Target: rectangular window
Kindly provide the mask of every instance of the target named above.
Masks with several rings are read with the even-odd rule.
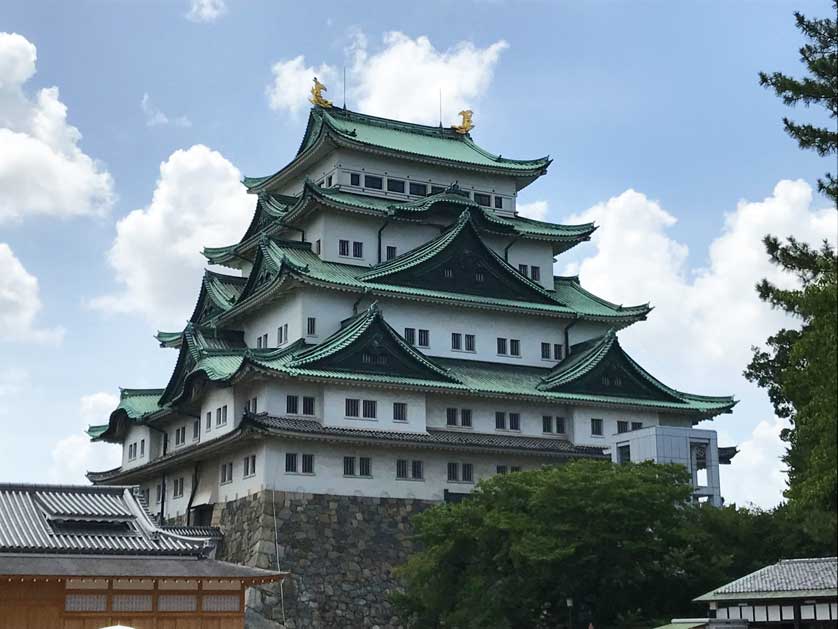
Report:
[[[520,340],[516,339],[510,339],[509,344],[510,351],[510,355],[518,357],[521,355],[520,350]]]
[[[425,329],[419,329],[418,334],[418,347],[429,347],[429,330]]]
[[[643,425],[642,422],[632,422],[631,425],[631,430],[638,430],[642,429]]]
[[[315,415],[315,398],[310,396],[303,396],[302,414],[307,416],[311,416]]]
[[[183,445],[185,441],[185,427],[178,427],[175,432],[175,446]]]
[[[460,409],[460,425],[464,427],[472,427],[472,413],[471,409]]]
[[[393,421],[407,421],[407,404],[402,402],[393,402]]]
[[[398,459],[396,462],[396,479],[408,479],[408,461],[403,459]]]
[[[532,265],[530,269],[530,276],[532,280],[536,281],[540,281],[540,267],[538,266]]]
[[[377,402],[374,400],[363,400],[363,417],[367,419],[375,419],[377,416]]]
[[[509,415],[509,429],[517,431],[520,430],[520,414],[516,412],[510,412]]]
[[[355,457],[344,457],[343,462],[343,470],[344,476],[355,476]]]
[[[553,344],[553,356],[554,360],[561,360],[563,356],[563,344]]]
[[[603,419],[593,418],[591,420],[591,435],[598,436],[603,436]]]
[[[462,482],[473,482],[473,464],[469,463],[462,463]]]
[[[405,183],[403,180],[387,178],[387,190],[391,192],[401,193],[405,193]]]
[[[551,347],[550,343],[542,342],[541,345],[541,359],[551,360]]]
[[[210,431],[212,422],[212,413],[213,412],[209,411],[206,414],[206,423],[205,427],[206,431]]]
[[[416,196],[427,196],[428,188],[427,184],[411,182],[409,184],[409,194]]]
[[[450,407],[446,409],[446,413],[447,425],[452,426],[457,426],[457,418],[458,414],[456,408],[450,408]]]
[[[397,250],[396,246],[392,246],[388,245],[386,248],[386,260],[390,260],[396,257],[397,257]]]
[[[297,457],[298,457],[297,453],[292,453],[288,452],[290,453],[286,453],[285,462],[285,469],[286,473],[297,473]]]
[[[222,425],[226,425],[227,421],[227,412],[228,408],[227,405],[223,405],[221,411],[222,409]]]
[[[474,352],[476,350],[475,335],[471,334],[465,334],[465,350],[470,352]]]
[[[221,409],[220,407],[216,409],[216,426],[220,426],[221,424]]]
[[[307,317],[307,336],[316,336],[316,317]]]
[[[519,263],[518,268],[519,271],[522,275],[527,276],[528,272],[528,265],[526,264],[520,264]]]
[[[353,186],[360,186],[360,174],[356,173],[350,173],[350,185]]]
[[[629,428],[629,425],[627,421],[617,421],[617,432],[619,433],[623,433],[628,432]]]
[[[462,333],[451,333],[451,346],[452,350],[462,350]]]
[[[553,433],[553,417],[545,414],[542,418],[543,426],[543,433]]]
[[[257,397],[255,396],[250,400],[251,412],[255,414],[257,411]]]
[[[447,466],[448,481],[459,481],[459,464],[455,462],[449,462]]]
[[[314,454],[302,454],[302,474],[314,474]]]
[[[262,338],[262,344],[263,348],[267,348],[269,346],[268,341],[268,335],[269,334],[265,333]]]
[[[144,456],[145,452],[145,439],[141,439],[140,442],[140,451],[139,455],[140,457]],[[200,420],[196,420],[194,425],[197,425],[198,431],[199,433],[200,427]]]
[[[193,440],[199,439],[200,435],[200,419],[193,420]],[[144,446],[144,442],[141,442],[143,446]],[[144,451],[144,447],[140,449]]]
[[[345,413],[347,417],[359,417],[360,413],[360,400],[356,399],[351,399],[347,398],[345,401]]]
[[[423,473],[423,462],[420,460],[413,460],[411,464],[411,477],[415,480],[421,480],[424,478]]]
[[[520,472],[522,468],[520,467],[522,466],[512,466],[511,465],[510,470],[511,473]]]
[[[507,355],[507,338],[497,337],[497,354],[502,355]]]
[[[440,186],[432,185],[431,188],[431,194],[437,194],[441,193],[445,191],[445,187],[444,186]]]
[[[332,185],[333,178],[332,175],[329,175],[326,179],[326,184],[325,182],[326,187],[331,187]]]
[[[365,175],[364,180],[364,187],[377,190],[383,190],[383,181],[382,177],[370,175]]]
[[[497,465],[496,468],[496,473],[501,475],[507,473],[508,469],[506,465]]]
[[[257,349],[261,349],[262,347],[262,336],[258,336],[256,340],[256,345]]]
[[[286,395],[286,413],[291,414],[297,414],[299,407],[299,399],[297,395]]]
[[[221,465],[221,484],[232,482],[233,478],[233,466],[232,462],[228,462]]]
[[[313,248],[313,252],[318,255],[320,255],[321,251],[321,239],[317,239],[314,243]]]
[[[556,433],[562,434],[566,434],[565,417],[555,417],[555,429]]]
[[[474,199],[477,204],[486,207],[491,207],[491,197],[487,194],[474,192]]]
[[[243,476],[246,477],[253,476],[255,473],[256,455],[250,455],[243,458]]]
[[[359,476],[368,477],[372,477],[371,466],[371,459],[368,457],[359,457]]]
[[[339,256],[349,257],[349,250],[350,244],[348,240],[340,239],[339,242]]]
[[[404,337],[406,342],[410,345],[415,345],[416,332],[414,328],[404,328]]]
[[[503,197],[498,196],[494,196],[494,207],[497,209],[502,209],[503,207]]]
[[[158,483],[155,488],[155,501],[158,505],[161,501],[162,495],[162,485]]]
[[[184,488],[184,477],[176,478],[174,482],[173,493],[173,498],[179,498],[183,496]]]
[[[617,462],[620,464],[625,464],[631,462],[630,451],[630,445],[626,444],[627,445],[621,445],[617,447]]]
[[[363,258],[363,242],[357,241],[353,241],[353,258]]]
[[[496,420],[496,429],[502,429],[500,430],[506,429],[506,412],[495,412]]]
[[[136,458],[135,453],[135,444],[131,443],[133,444],[129,444],[128,449],[128,460],[132,460]]]

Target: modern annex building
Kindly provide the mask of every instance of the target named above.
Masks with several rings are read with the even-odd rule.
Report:
[[[243,179],[257,206],[251,224],[238,242],[204,251],[214,270],[207,270],[197,291],[195,309],[182,331],[158,333],[159,344],[177,354],[173,374],[161,389],[125,389],[107,424],[89,428],[93,440],[123,444],[122,466],[88,474],[95,484],[139,484],[151,511],[195,525],[210,525],[214,507],[265,489],[318,495],[439,500],[469,492],[481,478],[583,457],[680,462],[692,470],[696,499],[721,504],[718,469],[736,450],[718,448],[715,432],[694,428],[702,421],[732,410],[734,399],[684,393],[664,384],[634,361],[620,346],[618,331],[647,318],[649,305],[618,306],[583,289],[578,278],[553,276],[555,257],[589,239],[596,226],[550,224],[516,215],[517,193],[546,172],[551,159],[513,160],[488,152],[471,139],[471,112],[464,112],[463,125],[445,129],[380,118],[330,106],[317,88],[301,147],[291,162],[270,176]]]

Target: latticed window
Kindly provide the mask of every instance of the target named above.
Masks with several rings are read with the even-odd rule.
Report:
[[[562,434],[566,433],[566,423],[564,417],[556,417],[555,420],[556,429],[555,427],[556,433]]]
[[[302,474],[314,474],[314,454],[302,454]]]
[[[551,359],[551,347],[550,343],[542,342],[541,345],[541,358],[547,360]]]
[[[421,347],[429,347],[429,330],[425,329],[418,329],[418,345]]]
[[[292,453],[288,452],[290,453],[286,453],[285,462],[285,472],[297,472],[298,468],[298,457],[297,453]]]
[[[339,256],[349,257],[349,249],[350,245],[349,240],[339,239]]]
[[[423,480],[423,462],[420,460],[413,460],[411,467],[411,475],[414,480]]]
[[[393,417],[394,421],[407,421],[407,404],[402,402],[393,402]]]
[[[371,459],[368,457],[359,457],[359,475],[367,477],[372,476],[371,469]]]
[[[628,421],[619,420],[618,422],[617,420],[617,432],[619,433],[623,433],[628,432],[629,428],[629,424]]]
[[[369,419],[375,419],[377,416],[377,404],[375,400],[363,400],[363,417]]]
[[[507,338],[497,337],[497,354],[502,355],[507,355]]]
[[[353,241],[353,258],[363,258],[363,242],[357,241]]]
[[[350,457],[344,457],[343,472],[345,476],[355,476],[355,457],[348,456]]]
[[[471,352],[475,351],[476,344],[475,343],[475,336],[472,334],[465,334],[465,350]]]
[[[473,464],[469,463],[462,463],[462,481],[467,482],[473,482]]]
[[[448,481],[459,481],[459,464],[455,462],[449,462],[447,466]]]
[[[398,459],[396,462],[396,479],[408,479],[408,461],[403,459]]]
[[[532,265],[530,271],[530,275],[532,280],[536,281],[540,281],[540,267],[538,266]]]
[[[598,418],[591,418],[591,434],[595,436],[603,436],[603,420]]]
[[[543,423],[543,433],[553,433],[553,416],[544,415],[542,419]]]
[[[506,429],[506,413],[500,411],[495,413],[496,424],[496,428],[501,430]]]
[[[345,413],[347,417],[359,417],[360,413],[360,399],[355,399],[347,398],[345,401]]]
[[[452,350],[458,350],[462,349],[462,333],[451,333],[451,346]]]
[[[634,430],[638,430],[642,429],[643,425],[642,422],[632,422],[631,425],[631,429]]]
[[[516,339],[510,339],[509,345],[510,349],[510,354],[513,356],[521,356],[520,349],[520,340]]]
[[[286,413],[291,414],[297,414],[299,406],[299,399],[297,395],[286,395]]]
[[[406,342],[411,345],[415,345],[416,337],[416,332],[415,328],[404,328],[404,337]]]
[[[390,260],[395,258],[396,256],[397,258],[397,248],[394,246],[387,246],[386,249],[386,260]]]
[[[311,416],[315,415],[315,398],[311,396],[304,396],[303,399],[302,409],[302,414],[307,416]]]
[[[460,425],[464,427],[472,427],[472,413],[471,409],[460,409]]]
[[[509,415],[509,430],[520,430],[520,414],[516,412],[510,412]]]
[[[450,408],[450,407],[446,409],[446,413],[447,425],[452,426],[456,426],[458,422],[457,421],[458,413],[456,408]]]
[[[496,468],[496,473],[499,474],[505,474],[509,471],[508,470],[506,465],[497,465]]]
[[[454,276],[454,271],[452,267],[451,267],[446,266],[443,270],[443,274],[446,279],[452,279]]]

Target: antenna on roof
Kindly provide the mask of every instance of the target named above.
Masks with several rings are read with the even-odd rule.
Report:
[[[346,110],[346,67],[344,64],[343,69],[343,109]]]

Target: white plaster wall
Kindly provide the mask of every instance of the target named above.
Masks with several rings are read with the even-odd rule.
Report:
[[[343,212],[322,212],[324,223],[320,258],[330,262],[369,267],[378,263],[377,245],[378,231],[384,223],[382,219],[366,215],[354,214]],[[363,242],[363,258],[352,257],[354,241]],[[349,241],[349,256],[339,256],[339,243],[341,239]]]
[[[321,385],[294,379],[284,379],[280,380],[260,380],[249,387],[247,394],[240,396],[242,403],[256,395],[257,399],[257,413],[266,412],[271,415],[280,416],[298,417],[302,419],[311,419],[322,421],[323,413],[323,398]],[[302,415],[302,396],[310,396],[315,398],[315,414],[311,416]],[[286,411],[286,399],[288,395],[295,395],[299,396],[297,415],[289,415]]]
[[[539,404],[526,402],[513,402],[501,399],[493,400],[464,397],[451,397],[429,394],[427,405],[427,426],[482,433],[521,435],[567,439],[572,437],[571,409],[562,405]],[[472,409],[472,429],[447,426],[447,411],[449,407]],[[508,426],[508,413],[517,411],[520,415],[521,431],[496,430],[495,412],[506,412]],[[567,433],[558,434],[552,433],[543,433],[543,415],[564,417]]]
[[[369,389],[362,387],[329,386],[323,389],[323,425],[357,429],[388,430],[410,432],[424,432],[426,427],[426,410],[424,394],[407,391],[396,391],[388,389]],[[349,418],[345,415],[345,402],[347,398],[363,400],[375,400],[377,404],[377,419]],[[407,422],[393,421],[393,402],[403,402],[407,404]]]
[[[624,410],[586,406],[576,406],[572,408],[573,426],[573,442],[578,445],[586,445],[598,447],[607,447],[610,436],[617,434],[617,421],[639,422],[645,427],[659,425],[658,412],[628,409]],[[591,418],[598,418],[603,420],[603,437],[591,435]]]
[[[569,328],[569,344],[572,346],[576,344],[581,343],[590,339],[600,337],[608,332],[612,325],[606,322],[600,322],[579,320]]]
[[[216,438],[228,433],[236,427],[241,416],[237,411],[236,398],[233,386],[206,387],[201,404],[201,440],[208,440]],[[227,404],[227,425],[216,426],[216,409]],[[212,412],[211,429],[207,430],[206,414]],[[187,443],[191,440],[190,428],[187,428]],[[170,436],[170,444],[175,443]]]
[[[529,267],[534,265],[540,267],[540,275],[539,284],[548,290],[554,290],[553,266],[554,262],[553,249],[551,243],[528,240],[514,240],[514,238],[503,238],[496,236],[484,237],[488,245],[502,258],[506,259],[511,266],[517,270],[520,264],[525,264]],[[505,250],[508,245],[509,247],[505,256]],[[531,277],[529,271],[527,276]]]
[[[541,342],[564,344],[563,321],[551,318],[498,312],[494,312],[390,299],[380,299],[379,303],[386,320],[397,331],[403,335],[405,327],[421,328],[430,330],[430,348],[417,348],[428,356],[432,356],[551,368],[557,361],[541,359]],[[456,351],[451,349],[451,332],[476,334],[476,352]],[[521,357],[501,356],[497,354],[497,337],[521,340]]]
[[[139,425],[135,425],[128,428],[125,438],[123,442],[122,465],[122,469],[130,469],[147,463],[158,454],[152,450],[151,430],[146,426]],[[136,458],[132,459],[128,458],[130,444],[136,444],[137,452]],[[144,453],[140,456],[140,444],[141,440],[145,440],[145,448]]]
[[[288,323],[289,338],[294,341],[303,333],[302,298],[299,291],[282,294],[279,299],[270,302],[258,310],[250,312],[247,317],[243,318],[241,326],[244,332],[245,341],[248,347],[255,348],[257,344],[257,337],[268,333],[268,347],[277,347],[278,335],[278,326]]]

